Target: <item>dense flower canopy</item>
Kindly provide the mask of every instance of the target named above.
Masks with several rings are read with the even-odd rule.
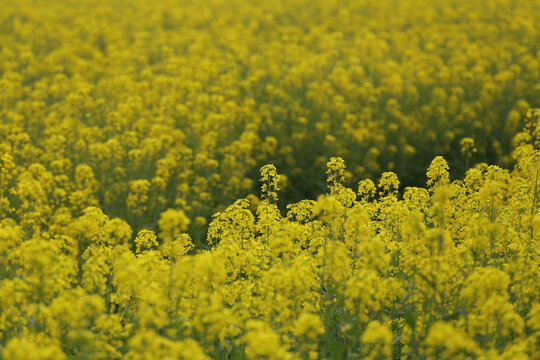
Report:
[[[3,0],[0,13],[0,358],[9,359],[318,359],[536,359],[540,357],[540,152],[540,4],[540,0],[379,0],[156,0]]]

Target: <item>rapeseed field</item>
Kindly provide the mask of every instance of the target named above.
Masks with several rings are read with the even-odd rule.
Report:
[[[540,353],[540,0],[155,0],[2,0],[0,4],[0,360],[113,359],[423,359],[536,360]]]

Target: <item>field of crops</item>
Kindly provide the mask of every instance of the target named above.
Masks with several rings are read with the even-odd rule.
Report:
[[[540,0],[39,0],[0,0],[0,360],[113,359],[431,359],[540,360]]]

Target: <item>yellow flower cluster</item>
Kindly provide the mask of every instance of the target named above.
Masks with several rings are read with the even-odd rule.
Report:
[[[311,0],[159,0],[4,0],[0,8],[0,359],[361,359],[540,359],[540,109],[534,109],[540,96],[540,2],[504,0]]]
[[[159,213],[179,206],[192,221],[188,226],[196,241],[204,241],[206,219],[238,198],[257,192],[256,173],[263,164],[274,163],[282,172],[285,198],[295,201],[321,193],[320,177],[330,156],[341,156],[352,170],[343,176],[375,177],[385,170],[397,172],[403,184],[421,186],[422,172],[434,155],[443,155],[456,172],[463,174],[472,160],[510,166],[510,140],[518,132],[528,107],[537,105],[540,88],[540,60],[537,49],[540,18],[537,1],[427,0],[254,1],[250,0],[159,1],[89,0],[82,3],[65,0],[3,0],[0,16],[0,106],[2,150],[23,167],[38,163],[51,173],[55,205],[72,208],[77,216],[85,207],[99,204],[107,214],[123,218],[137,231],[144,226],[157,230]],[[33,193],[35,189],[28,183],[20,191]]]
[[[68,212],[58,211],[47,220],[48,230],[38,231],[43,217],[3,218],[0,228],[0,343],[3,358],[24,359],[31,350],[37,359],[106,358],[150,359],[155,358],[229,358],[308,359],[345,357],[373,359],[534,359],[540,357],[540,215],[538,211],[540,152],[532,141],[519,144],[514,153],[517,164],[513,171],[480,164],[468,170],[463,180],[449,181],[445,158],[435,157],[427,171],[427,188],[405,188],[402,196],[397,191],[399,181],[395,173],[385,172],[376,188],[372,181],[360,181],[357,193],[344,185],[345,162],[339,157],[328,161],[328,193],[313,201],[306,200],[290,205],[284,217],[274,203],[278,188],[276,167],[268,165],[261,169],[262,198],[254,212],[245,198],[214,215],[207,235],[212,248],[188,254],[194,246],[188,234],[180,234],[187,225],[185,214],[170,209],[161,219],[162,229],[159,238],[150,230],[141,230],[131,243],[131,228],[122,219],[110,219],[97,207],[86,207],[79,217],[72,218]],[[540,119],[536,121],[533,131],[540,129]],[[528,128],[516,138],[527,137]],[[18,199],[19,188],[10,199]],[[20,181],[28,181],[24,172]]]

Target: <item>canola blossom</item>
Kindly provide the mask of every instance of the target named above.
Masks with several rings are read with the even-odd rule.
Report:
[[[540,1],[489,0],[269,0],[144,0],[4,0],[0,5],[0,359],[491,359],[540,359],[540,26]]]

